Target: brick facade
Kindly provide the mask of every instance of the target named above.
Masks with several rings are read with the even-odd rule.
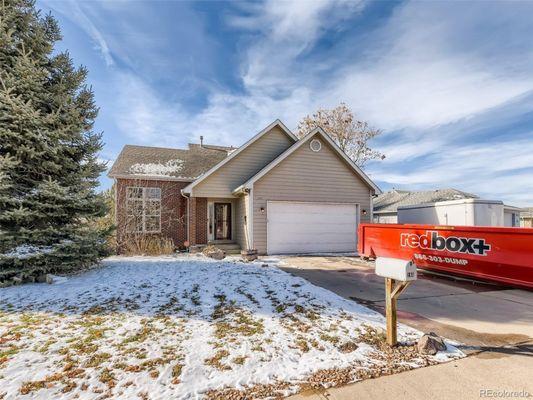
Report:
[[[189,220],[190,230],[189,232],[190,236],[190,244],[191,246],[203,244],[207,244],[208,239],[207,230],[207,198],[199,198],[193,197],[189,199],[190,205],[190,216]]]
[[[116,202],[117,238],[119,243],[123,243],[120,239],[126,232],[126,187],[157,187],[161,189],[161,236],[171,238],[177,248],[182,248],[184,243],[187,239],[187,199],[181,195],[181,190],[190,182],[185,182],[154,180],[122,179],[117,179],[116,186],[117,193]]]
[[[190,245],[207,244],[208,239],[207,230],[207,198],[190,198],[190,218],[187,218],[187,199],[181,195],[181,190],[190,183],[188,182],[167,181],[159,180],[117,179],[116,188],[117,192],[116,205],[117,233],[118,243],[124,242],[120,238],[126,234],[126,197],[127,187],[157,187],[161,189],[161,231],[160,235],[172,239],[176,248],[184,248],[184,243],[187,239],[187,221],[190,226]]]

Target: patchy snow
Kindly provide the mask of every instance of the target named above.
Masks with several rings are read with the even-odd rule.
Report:
[[[63,240],[51,246],[38,246],[26,244],[20,245],[6,253],[0,254],[0,257],[7,257],[21,259],[21,260],[33,257],[51,253],[63,247],[72,243],[72,240]]]
[[[40,246],[28,245],[24,244],[17,247],[13,249],[6,253],[2,254],[3,256],[8,257],[20,259],[26,259],[32,257],[50,253],[55,249],[51,246]]]
[[[172,159],[163,164],[161,163],[145,163],[147,164],[137,163],[130,167],[130,173],[138,175],[163,176],[172,176],[179,173],[183,169],[184,161],[180,159]]]
[[[201,256],[116,258],[106,259],[101,267],[52,284],[31,284],[0,289],[0,398],[65,399],[92,399],[104,396],[127,399],[139,396],[152,399],[216,398],[211,391],[232,388],[243,390],[259,385],[278,385],[283,395],[297,391],[300,384],[328,369],[352,369],[358,373],[351,380],[364,379],[366,372],[380,370],[388,363],[377,343],[386,323],[380,314],[276,268],[274,258],[251,263],[209,260]],[[401,368],[410,369],[463,356],[460,351],[449,345],[448,350],[433,357],[412,355],[395,363]],[[399,331],[400,341],[411,343],[422,334],[401,324]],[[329,385],[327,376],[319,382]]]

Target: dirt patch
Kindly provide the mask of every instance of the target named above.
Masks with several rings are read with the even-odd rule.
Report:
[[[210,391],[206,393],[206,400],[238,400],[261,399],[280,399],[284,397],[286,392],[290,389],[290,385],[286,383],[278,383],[280,384],[262,385],[256,385],[246,390],[226,389]]]

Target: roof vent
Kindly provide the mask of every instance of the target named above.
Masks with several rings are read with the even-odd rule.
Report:
[[[312,139],[310,143],[310,148],[313,152],[317,152],[320,151],[322,146],[320,141],[316,139]]]

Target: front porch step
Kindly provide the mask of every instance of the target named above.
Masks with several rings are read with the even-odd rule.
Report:
[[[241,251],[240,249],[225,249],[226,255],[238,255],[242,252]]]
[[[213,241],[208,243],[210,245],[212,245],[224,250],[229,249],[238,249],[240,250],[241,248],[239,244],[232,242],[226,243],[222,243]]]
[[[209,245],[212,245],[226,252],[226,254],[240,254],[241,248],[239,244],[232,242],[218,243],[220,242],[209,242]]]

